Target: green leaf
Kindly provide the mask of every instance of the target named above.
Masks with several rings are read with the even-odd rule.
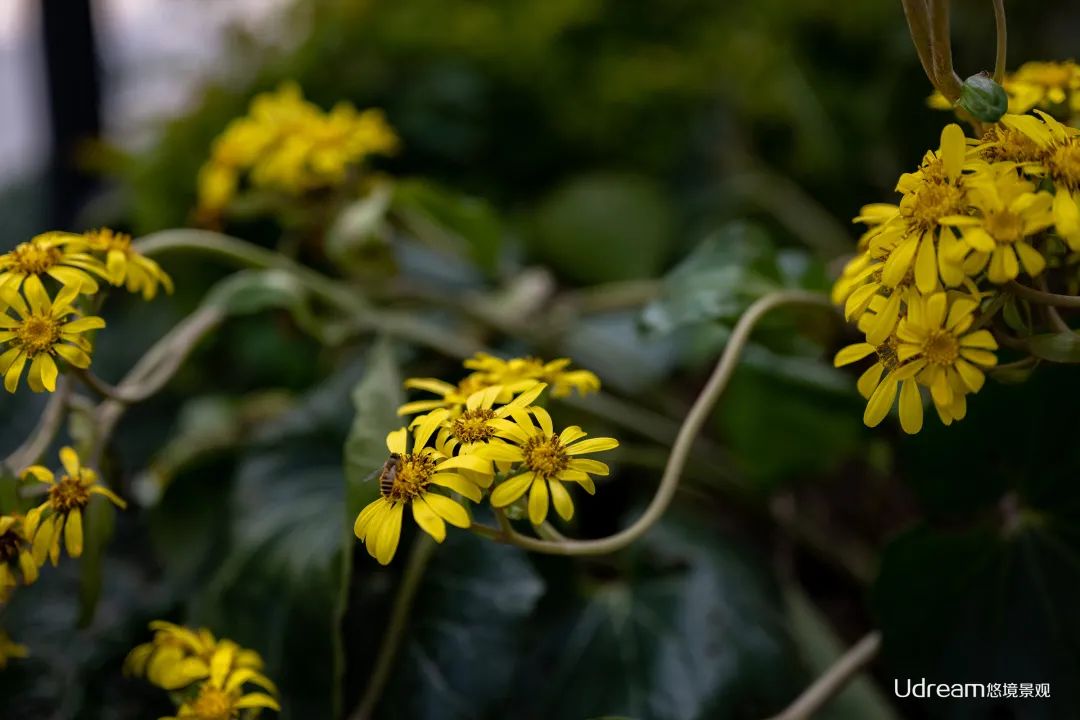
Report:
[[[204,305],[221,308],[228,316],[243,316],[256,314],[275,309],[289,311],[298,326],[315,337],[331,342],[322,323],[315,315],[310,305],[308,292],[293,274],[284,270],[273,269],[269,270],[242,270],[215,284],[204,300]]]
[[[1080,717],[1080,690],[1074,681],[1080,674],[1080,617],[1075,611],[1080,592],[1080,535],[1075,500],[1066,514],[1019,508],[1014,500],[1003,505],[1005,519],[1001,527],[985,522],[969,529],[939,530],[921,524],[896,539],[884,552],[882,570],[873,595],[884,639],[884,652],[890,677],[945,683],[1050,683],[1050,700],[965,700],[963,706],[924,700],[924,709],[935,717],[960,718],[994,716],[1040,719]]]
[[[387,214],[394,196],[394,186],[388,182],[383,182],[376,185],[366,196],[347,205],[339,214],[327,232],[325,246],[326,255],[337,265],[349,267],[364,263],[370,255],[373,247],[385,243],[389,230],[387,219]]]
[[[667,333],[682,326],[718,319],[731,319],[739,315],[751,301],[764,294],[782,287],[804,285],[813,268],[807,255],[790,251],[777,253],[768,235],[758,226],[740,222],[727,225],[705,239],[665,277],[660,296],[644,309],[641,320],[645,328],[656,333]]]
[[[990,77],[989,73],[983,72],[968,77],[963,83],[959,98],[955,104],[968,112],[977,119],[987,123],[997,123],[1008,110],[1008,97],[1004,89]]]
[[[497,270],[503,235],[502,223],[494,209],[484,200],[461,195],[426,180],[403,180],[394,185],[393,210],[403,218],[408,228],[417,238],[433,247],[472,259],[481,270],[490,275]]]
[[[556,269],[561,276],[585,284],[653,277],[661,271],[674,236],[674,218],[668,199],[651,180],[633,175],[597,174],[577,177],[548,196],[536,211],[532,235],[534,251]]]
[[[343,581],[341,553],[344,522],[345,480],[341,465],[342,431],[351,412],[347,391],[359,377],[359,365],[350,365],[304,396],[296,408],[264,426],[255,438],[253,447],[239,465],[229,506],[229,541],[213,579],[203,586],[192,609],[192,620],[265,655],[267,671],[282,689],[282,718],[336,717],[340,682],[334,670],[338,651],[338,605]]]
[[[459,530],[450,534],[436,553],[424,576],[410,619],[408,634],[402,645],[396,667],[379,708],[378,717],[451,720],[486,717],[510,717],[516,714],[507,712],[507,702],[521,658],[528,650],[525,635],[530,617],[545,588],[524,551],[489,541]]]
[[[1037,357],[1057,363],[1080,363],[1080,335],[1073,332],[1062,332],[1062,333],[1034,335],[1026,340],[1028,350]]]
[[[372,479],[372,474],[381,467],[388,457],[386,438],[388,434],[404,425],[404,419],[395,412],[405,401],[401,377],[392,343],[386,339],[380,339],[369,352],[365,374],[352,390],[351,396],[355,414],[344,448],[345,473],[348,484],[347,514],[355,516],[365,504],[374,498],[378,491],[378,483]]]
[[[538,648],[519,684],[518,706],[531,708],[535,717],[574,718],[613,714],[662,720],[692,718],[766,717],[772,715],[800,690],[803,682],[774,585],[753,557],[733,544],[721,541],[715,529],[685,518],[669,519],[646,535],[620,563],[596,567],[597,576],[581,582],[584,597],[552,597],[546,602],[562,609],[551,623],[535,623],[532,638]]]

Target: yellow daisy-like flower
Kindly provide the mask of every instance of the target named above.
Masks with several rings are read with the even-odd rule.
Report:
[[[18,644],[13,642],[6,632],[0,630],[0,671],[6,668],[10,660],[15,659],[21,659],[29,656],[28,650],[24,645]]]
[[[867,342],[854,344],[841,349],[834,358],[834,366],[840,367],[862,360],[871,355],[876,355],[876,361],[862,374],[857,382],[857,390],[868,402],[864,414],[864,423],[869,427],[875,427],[882,422],[894,405],[899,390],[901,427],[909,434],[917,434],[922,428],[922,401],[914,375],[921,369],[912,363],[900,364],[897,354],[898,338],[892,334],[882,344],[874,345]]]
[[[47,501],[26,513],[25,532],[31,540],[34,561],[40,566],[48,555],[53,565],[58,564],[62,537],[70,558],[79,558],[83,549],[83,513],[93,495],[101,495],[121,509],[126,508],[126,502],[100,483],[96,471],[82,466],[76,451],[69,447],[63,447],[59,454],[64,471],[58,478],[49,469],[39,465],[32,466],[21,472],[24,479],[30,477],[49,486]]]
[[[978,305],[973,299],[959,297],[949,303],[946,293],[940,292],[910,304],[906,318],[901,322],[897,332],[898,340],[897,359],[913,368],[919,383],[929,388],[931,396],[945,425],[962,418],[966,412],[965,395],[979,391],[985,382],[983,369],[995,366],[997,361],[994,351],[998,346],[991,333],[984,329],[969,332]]]
[[[500,385],[515,393],[525,390],[540,382],[549,384],[553,397],[564,397],[575,391],[582,396],[600,390],[600,379],[593,373],[586,370],[568,370],[571,360],[565,357],[548,362],[533,357],[515,358],[506,360],[481,352],[464,361],[464,366],[475,371],[472,377],[487,386]]]
[[[370,555],[384,566],[391,561],[399,543],[404,507],[409,504],[416,524],[437,541],[442,543],[446,534],[446,523],[466,529],[471,523],[468,511],[458,501],[435,491],[435,486],[447,488],[477,503],[482,497],[481,488],[489,486],[493,480],[491,463],[474,454],[451,456],[446,448],[434,448],[426,446],[434,433],[447,419],[447,410],[435,410],[415,426],[411,451],[408,445],[409,432],[405,427],[390,433],[386,440],[391,456],[379,477],[381,496],[363,509],[354,523],[354,534],[365,544]]]
[[[1036,110],[1042,121],[1032,116],[1006,116],[1001,119],[1005,125],[1024,134],[1036,143],[1043,151],[1042,161],[1045,166],[1047,176],[1054,182],[1053,216],[1056,229],[1073,251],[1080,251],[1080,130],[1064,125],[1045,113]]]
[[[1024,171],[1040,171],[1044,151],[1032,139],[1022,132],[1005,124],[999,123],[990,127],[976,145],[975,150],[978,157],[988,163],[1008,162],[1015,165]]]
[[[16,246],[14,250],[0,255],[0,290],[18,290],[29,277],[40,281],[45,274],[67,287],[73,288],[80,293],[92,294],[98,291],[98,285],[91,273],[104,278],[107,272],[98,259],[85,252],[86,248],[81,236],[63,232],[47,232]]]
[[[228,662],[228,672],[244,676],[246,682],[253,682],[276,696],[277,688],[262,672],[263,660],[257,652],[243,648],[231,640],[223,639],[219,642],[208,629],[194,630],[163,621],[154,621],[149,624],[155,635],[151,642],[139,645],[129,653],[124,662],[124,673],[138,677],[144,677],[154,685],[170,691],[179,690],[210,677],[213,665]]]
[[[253,711],[246,717],[256,717],[259,711],[265,709],[280,711],[280,706],[275,698],[262,692],[246,692],[243,687],[246,683],[251,682],[255,673],[245,669],[234,669],[235,655],[235,645],[220,647],[211,660],[209,677],[201,683],[196,697],[181,704],[175,716],[161,720],[178,720],[185,717],[191,720],[236,720],[244,710]]]
[[[1023,113],[1035,108],[1049,111],[1062,107],[1066,108],[1066,114],[1080,112],[1080,65],[1070,61],[1062,62],[1042,62],[1035,61],[1026,63],[1005,79],[1004,87],[1010,96],[1010,112]]]
[[[0,603],[4,602],[6,597],[12,589],[20,584],[20,575],[24,585],[29,585],[37,581],[39,565],[33,560],[31,543],[25,528],[24,518],[19,515],[0,515]]]
[[[152,300],[157,292],[159,285],[170,295],[173,291],[173,284],[171,279],[156,262],[143,256],[132,247],[132,236],[122,233],[117,233],[106,227],[85,233],[88,245],[93,251],[105,254],[106,262],[107,280],[114,286],[125,286],[129,292],[141,293],[145,300]]]
[[[477,447],[497,439],[498,431],[507,429],[509,422],[505,419],[513,413],[528,409],[548,386],[544,383],[540,383],[527,390],[510,402],[500,407],[495,407],[500,397],[504,396],[505,390],[500,386],[494,386],[471,394],[466,400],[465,406],[461,413],[455,416],[448,415],[444,423],[444,429],[447,434],[445,445],[448,451],[459,447],[462,453],[468,453]],[[413,424],[419,424],[423,418],[418,418]]]
[[[619,442],[613,438],[587,438],[586,433],[576,426],[568,427],[559,434],[555,433],[551,417],[543,408],[535,407],[529,412],[516,412],[513,416],[514,424],[500,434],[510,442],[504,445],[488,444],[476,452],[495,461],[520,463],[519,472],[500,483],[491,493],[490,500],[493,507],[500,508],[510,505],[529,491],[528,510],[530,521],[536,525],[543,523],[547,516],[550,502],[563,520],[570,520],[574,511],[572,499],[564,486],[564,482],[576,482],[592,495],[596,491],[591,475],[605,476],[610,472],[606,463],[578,456],[615,449]]]
[[[965,274],[976,275],[989,265],[987,276],[991,282],[1000,284],[1016,279],[1021,268],[1030,276],[1038,275],[1046,267],[1046,259],[1027,241],[1030,237],[1045,230],[1055,224],[1052,211],[1053,195],[1044,191],[1036,192],[1034,184],[1020,178],[1012,168],[1006,165],[971,182],[970,203],[979,216],[961,215],[943,219],[943,223],[959,228],[963,242],[972,250],[964,263]]]
[[[949,124],[942,130],[939,151],[928,153],[919,170],[902,176],[897,187],[903,195],[896,215],[879,226],[869,239],[869,248],[872,256],[884,260],[880,279],[886,287],[897,287],[912,270],[915,285],[921,293],[928,294],[940,287],[939,278],[947,286],[957,286],[963,281],[963,271],[957,264],[950,262],[956,237],[942,225],[941,219],[966,213],[967,203],[966,178],[963,174],[967,153],[967,142],[959,124]]]
[[[15,393],[23,370],[29,361],[28,383],[34,392],[55,391],[59,370],[54,357],[59,356],[74,367],[85,368],[90,365],[90,343],[81,334],[105,327],[104,319],[94,316],[80,317],[73,304],[78,296],[78,290],[72,286],[62,288],[53,302],[40,282],[36,277],[29,277],[23,285],[25,297],[9,289],[0,290],[0,302],[15,313],[15,317],[0,311],[0,346],[8,346],[0,355],[0,372],[4,377],[4,387],[9,392]]]

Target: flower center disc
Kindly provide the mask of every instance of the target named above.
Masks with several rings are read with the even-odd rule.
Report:
[[[940,365],[950,365],[957,359],[959,352],[959,344],[951,333],[942,330],[938,330],[931,333],[924,346],[924,352],[929,362]]]
[[[16,271],[34,275],[43,273],[58,263],[62,256],[62,252],[57,248],[42,247],[31,243],[22,243],[16,247],[13,253],[13,266]]]
[[[1021,216],[1005,210],[1000,212],[986,214],[985,226],[990,235],[999,243],[1013,243],[1023,238],[1023,222]]]
[[[1071,190],[1080,190],[1080,142],[1074,140],[1068,144],[1058,147],[1048,161],[1055,181],[1061,182]]]
[[[0,563],[5,563],[16,559],[22,546],[22,540],[12,529],[0,536]]]
[[[523,448],[524,462],[529,469],[547,478],[552,477],[565,470],[569,463],[569,457],[561,446],[558,437],[553,435],[549,438],[538,436],[530,437]]]
[[[197,699],[193,702],[191,708],[198,720],[230,720],[236,716],[233,701],[229,694],[219,689],[204,685]]]
[[[34,315],[28,318],[16,329],[16,336],[18,344],[27,354],[32,356],[44,352],[49,351],[59,338],[60,332],[59,324],[51,317]]]
[[[488,423],[496,417],[495,412],[489,409],[480,408],[473,410],[467,410],[453,422],[453,433],[462,443],[467,444],[490,441],[494,434],[494,428]]]
[[[434,472],[437,460],[429,454],[420,455],[410,454],[402,457],[390,491],[386,497],[390,500],[396,502],[406,502],[421,495],[429,483]]]
[[[961,209],[963,194],[961,190],[955,186],[947,183],[933,183],[924,185],[913,194],[904,199],[902,206],[911,223],[919,229],[926,230],[936,226],[941,217],[959,213]]]
[[[87,485],[80,481],[64,475],[57,484],[50,488],[49,493],[51,502],[56,511],[62,513],[75,509],[82,509],[88,504],[90,497]]]

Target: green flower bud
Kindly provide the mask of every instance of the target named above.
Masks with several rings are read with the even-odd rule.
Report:
[[[969,77],[964,81],[959,98],[955,104],[983,122],[995,123],[1008,111],[1008,97],[1003,88],[990,77],[988,73],[984,72]]]

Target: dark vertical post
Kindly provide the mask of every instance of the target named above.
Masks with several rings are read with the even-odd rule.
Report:
[[[99,136],[101,130],[99,72],[92,13],[92,0],[41,0],[43,42],[47,77],[51,146],[49,181],[51,219],[58,229],[75,229],[69,227],[92,188],[93,180],[79,169],[76,154],[82,142]]]

